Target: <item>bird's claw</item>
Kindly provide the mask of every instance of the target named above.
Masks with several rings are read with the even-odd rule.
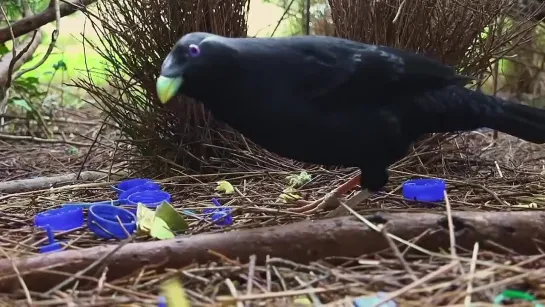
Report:
[[[308,203],[302,207],[287,209],[292,212],[307,214],[312,214],[316,212],[321,209],[325,210],[329,208],[335,208],[327,214],[326,217],[334,217],[341,216],[347,213],[347,211],[345,207],[341,205],[340,195],[334,191],[327,194],[323,197],[315,201]],[[348,207],[352,208],[359,204],[371,195],[367,190],[362,190],[357,193],[352,197],[345,202]]]
[[[299,213],[307,214],[311,214],[316,212],[321,209],[325,210],[329,208],[335,208],[340,206],[339,198],[340,196],[334,191],[325,195],[325,196],[307,204],[301,207],[289,209],[289,211]]]

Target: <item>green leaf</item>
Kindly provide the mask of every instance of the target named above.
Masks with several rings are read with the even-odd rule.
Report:
[[[231,183],[230,183],[227,181],[220,181],[218,182],[217,183],[217,187],[214,189],[217,191],[222,192],[226,194],[231,194],[234,192],[234,188]]]
[[[309,296],[301,295],[303,296],[298,296],[294,298],[294,302],[293,300],[294,305],[299,306],[311,306],[313,305],[311,301],[308,297]]]
[[[289,188],[285,188],[281,194],[279,195],[279,199],[284,203],[286,203],[297,200],[301,198],[301,196],[297,194],[297,190],[296,189],[292,187],[287,187]]]
[[[0,56],[2,56],[6,54],[10,51],[4,43],[3,43],[1,44],[0,45]]]
[[[172,206],[172,205],[167,202],[162,202],[157,208],[155,214],[155,218],[159,218],[165,221],[169,228],[170,229],[175,232],[180,231],[187,230],[189,226],[182,215],[177,212]]]
[[[36,77],[27,77],[23,79],[29,84],[39,84],[39,79]]]
[[[171,239],[175,237],[174,233],[172,232],[166,222],[162,219],[156,216],[153,221],[149,235],[160,240]]]
[[[11,103],[24,109],[29,112],[32,112],[33,110],[32,106],[31,106],[27,100],[23,99],[13,99],[12,98]]]
[[[137,206],[137,211],[136,215],[137,221],[137,226],[139,231],[145,233],[149,233],[152,227],[155,214],[155,212],[147,207],[140,203],[138,203]]]
[[[60,69],[64,71],[68,70],[67,69],[66,63],[62,60],[59,60],[58,62],[53,65],[53,67],[55,70],[59,70]]]
[[[38,89],[37,86],[39,83],[39,79],[35,77],[28,77],[26,78],[21,78],[15,81],[16,84],[24,89],[24,91],[34,94],[38,93]]]
[[[188,225],[184,218],[167,202],[163,202],[157,207],[156,211],[150,209],[140,203],[137,206],[137,225],[139,233],[149,234],[150,236],[161,240],[175,238],[174,232],[188,229]]]
[[[161,283],[160,288],[161,294],[165,297],[168,307],[191,307],[191,304],[189,300],[181,283],[178,278],[173,277]]]
[[[74,147],[75,146],[71,146],[66,149],[66,153],[70,155],[75,155],[79,152],[78,148]]]
[[[299,187],[307,183],[311,180],[311,175],[309,175],[306,171],[302,171],[300,174],[296,175],[291,175],[287,176],[287,180],[288,180],[290,186],[295,187]]]

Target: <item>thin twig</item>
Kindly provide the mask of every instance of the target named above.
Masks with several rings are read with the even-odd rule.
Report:
[[[60,22],[61,18],[60,13],[60,3],[59,5],[60,0],[51,0],[50,4],[54,4],[55,13],[56,19],[56,29],[52,33],[51,41],[44,55],[41,60],[31,67],[23,70],[18,71],[13,77],[13,81],[17,79],[26,73],[36,69],[42,65],[48,59],[54,48],[57,40],[60,33]]]
[[[58,284],[58,285],[45,292],[44,295],[48,295],[61,289],[65,286],[76,280],[80,276],[84,275],[85,273],[99,265],[127,244],[133,241],[134,237],[135,236],[131,236],[126,239],[118,244],[115,248],[98,259],[85,268],[79,271],[71,277]]]
[[[464,303],[465,307],[470,307],[471,303],[471,294],[473,287],[473,278],[475,273],[478,254],[479,248],[479,244],[477,241],[474,245],[474,247],[472,255],[472,261],[470,265],[470,278],[469,278],[466,290],[466,296],[464,300]]]

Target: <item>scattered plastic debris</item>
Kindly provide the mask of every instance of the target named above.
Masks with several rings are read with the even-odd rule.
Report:
[[[215,198],[213,198],[212,201],[214,205],[219,208],[208,208],[203,211],[204,214],[211,215],[210,217],[213,222],[217,225],[223,226],[227,226],[232,224],[232,218],[231,213],[232,209],[229,207],[224,206]]]
[[[52,231],[65,231],[80,227],[84,225],[84,217],[83,208],[75,206],[73,207],[63,207],[56,209],[48,210],[40,213],[35,216],[34,221],[34,226],[43,228],[49,226]]]
[[[439,202],[444,200],[444,192],[446,188],[445,180],[439,179],[430,179],[426,178],[424,179],[414,179],[405,181],[402,186],[402,193],[405,199],[418,201],[433,202]]]
[[[154,182],[150,181],[152,182],[147,182],[143,184],[138,185],[126,190],[119,193],[118,192],[119,198],[119,203],[122,204],[126,204],[128,201],[128,197],[135,193],[145,191],[151,191],[160,190],[161,187],[158,183]]]
[[[63,245],[59,242],[55,241],[54,235],[52,230],[50,226],[46,226],[44,227],[43,227],[46,232],[48,239],[48,244],[43,245],[39,248],[41,253],[47,253],[57,251],[62,249]]]
[[[217,191],[226,194],[233,194],[234,192],[234,188],[231,183],[230,183],[227,181],[221,181],[217,182],[217,187],[214,189]]]
[[[397,307],[397,305],[393,300],[389,300],[379,305],[376,305],[379,303],[386,298],[387,298],[388,294],[389,293],[383,292],[376,292],[378,293],[374,296],[360,297],[354,299],[353,302],[354,307],[370,307],[374,306],[379,307]]]
[[[145,191],[141,191],[134,193],[127,197],[127,203],[126,208],[134,214],[136,214],[137,207],[139,203],[140,203],[151,209],[155,209],[164,202],[171,203],[171,195],[165,191],[159,190],[149,190]]]
[[[124,191],[126,191],[132,188],[148,183],[153,182],[153,180],[148,178],[131,178],[133,179],[129,179],[121,181],[117,186],[113,186],[112,188],[120,193]]]
[[[535,297],[529,293],[516,290],[506,290],[497,296],[496,296],[493,302],[495,307],[496,306],[502,306],[502,302],[505,300],[521,300],[530,302],[534,303],[534,307],[543,307],[545,306],[537,302]]]
[[[119,239],[117,240],[125,239],[136,231],[136,217],[132,212],[115,206],[105,205],[95,205],[89,208],[88,224],[88,228],[98,237],[106,239]]]
[[[189,307],[192,305],[188,299],[184,289],[179,279],[175,278],[170,278],[161,283],[160,288],[161,295],[165,298],[166,302],[166,306],[171,307]]]
[[[108,201],[88,202],[84,202],[68,203],[62,204],[61,207],[79,207],[83,209],[89,209],[91,206],[96,205],[116,205],[120,203],[116,200],[106,200]]]

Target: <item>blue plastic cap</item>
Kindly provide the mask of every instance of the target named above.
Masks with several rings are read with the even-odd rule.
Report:
[[[119,194],[119,204],[127,204],[127,200],[129,196],[135,193],[145,191],[151,191],[160,190],[160,187],[161,188],[159,184],[154,182],[148,182],[143,184],[142,184],[131,188],[120,193]]]
[[[155,208],[160,205],[164,201],[165,201],[170,203],[171,199],[171,195],[165,191],[159,190],[151,190],[149,191],[142,191],[134,193],[128,196],[127,200],[127,204],[133,207],[135,207],[140,203],[151,209]]]
[[[121,181],[115,188],[117,189],[119,193],[126,191],[132,188],[149,182],[153,182],[154,181],[148,178],[132,178],[134,179],[129,179]]]
[[[158,301],[158,307],[167,307],[167,302],[166,297],[163,296],[159,296]]]
[[[217,225],[224,226],[232,225],[233,222],[231,214],[231,209],[229,208],[225,208],[227,209],[220,209],[213,213],[211,217],[212,221]]]
[[[50,226],[53,231],[64,231],[69,230],[80,227],[84,225],[84,218],[83,209],[78,206],[73,206],[71,207],[63,207],[42,212],[36,215],[34,219],[34,225],[37,227],[41,227]]]
[[[48,244],[43,245],[39,248],[41,253],[47,253],[60,250],[64,247],[61,243],[55,241],[54,235],[52,230],[50,226],[44,226],[48,239]]]
[[[233,210],[229,207],[222,206],[220,202],[215,198],[213,198],[212,201],[214,205],[219,208],[208,208],[203,210],[204,215],[205,214],[211,214],[211,220],[217,225],[224,226],[231,225],[233,221],[232,220],[231,211]]]
[[[61,207],[80,207],[83,209],[89,209],[91,206],[96,205],[116,205],[120,202],[117,200],[106,200],[108,201],[88,202],[66,203],[61,205]]]
[[[402,189],[402,193],[405,199],[420,201],[433,202],[438,202],[444,200],[444,192],[446,188],[445,181],[440,179],[412,179],[414,180],[409,180],[403,183]]]
[[[136,230],[136,216],[129,211],[115,206],[105,205],[95,205],[89,208],[88,224],[88,228],[96,235],[101,238],[108,239],[126,239],[128,236],[124,229],[130,234],[133,234]],[[122,228],[117,218],[118,216],[123,226]],[[104,231],[103,228],[108,231],[109,232]]]

